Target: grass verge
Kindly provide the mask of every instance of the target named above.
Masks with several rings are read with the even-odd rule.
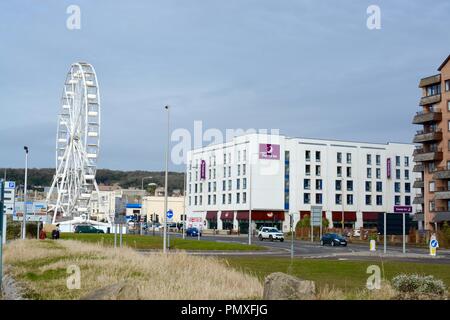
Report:
[[[184,239],[180,238],[170,237],[170,248],[178,250],[193,250],[230,251],[248,251],[265,250],[264,247],[257,245],[248,245],[239,243],[219,242],[203,240]],[[127,234],[123,236],[123,242],[125,246],[136,249],[162,249],[163,243],[162,237],[156,236],[144,236]],[[61,239],[70,240],[75,240],[92,243],[100,243],[107,246],[114,246],[114,234],[93,234],[61,233]]]

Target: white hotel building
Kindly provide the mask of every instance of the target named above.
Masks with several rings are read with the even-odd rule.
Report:
[[[254,230],[264,225],[275,225],[284,231],[289,231],[289,214],[294,214],[294,224],[305,215],[310,215],[311,207],[317,205],[322,206],[323,216],[327,218],[331,226],[341,227],[343,212],[345,226],[354,228],[375,226],[381,212],[394,212],[394,206],[400,210],[411,210],[414,215],[416,207],[413,203],[416,191],[413,187],[414,178],[412,156],[414,149],[413,144],[393,143],[383,144],[286,137],[281,135],[259,134],[245,134],[223,144],[213,145],[189,151],[187,155],[187,183],[186,201],[187,225],[213,229],[228,229],[244,233],[248,233],[248,219],[250,204],[252,211],[252,225]]]

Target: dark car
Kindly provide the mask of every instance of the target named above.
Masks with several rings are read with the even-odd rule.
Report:
[[[330,244],[332,246],[347,246],[347,240],[342,236],[338,234],[332,233],[328,233],[323,235],[320,242],[322,246],[326,244]]]
[[[104,231],[100,229],[98,229],[92,226],[88,225],[79,225],[75,227],[75,233],[104,233]]]
[[[186,235],[189,236],[196,237],[200,235],[201,237],[201,231],[199,235],[199,230],[197,228],[191,227],[186,229]]]

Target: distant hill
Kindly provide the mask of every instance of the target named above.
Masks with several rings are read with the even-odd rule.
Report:
[[[96,179],[98,184],[113,185],[117,183],[123,188],[135,187],[136,188],[141,188],[142,178],[151,176],[153,179],[145,179],[143,184],[155,183],[159,186],[164,186],[164,172],[158,171],[126,171],[103,169],[97,169]],[[28,180],[29,188],[50,186],[56,169],[45,168],[39,169],[32,168],[34,169],[28,169]],[[183,190],[183,173],[177,172],[169,172],[168,181],[169,194],[175,189]],[[6,171],[7,180],[16,181],[16,184],[21,185],[24,183],[24,169],[7,168]],[[0,168],[0,178],[3,178],[5,168]]]

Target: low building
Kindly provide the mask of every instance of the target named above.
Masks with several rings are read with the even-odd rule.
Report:
[[[143,212],[147,217],[147,221],[155,221],[161,223],[164,221],[164,203],[165,197],[155,196],[148,196],[144,197],[142,206]],[[172,221],[177,223],[181,222],[184,217],[184,197],[168,197],[168,210],[172,210],[174,214]]]
[[[323,217],[328,220],[330,226],[341,227],[355,228],[376,226],[379,213],[409,210],[412,216],[416,210],[412,200],[416,193],[412,185],[416,175],[413,171],[413,158],[414,145],[403,143],[372,143],[302,138],[291,138],[280,135],[258,134],[247,134],[234,138],[228,142],[192,150],[187,155],[187,187],[186,200],[187,224],[217,229],[228,229],[244,233],[248,232],[249,212],[251,207],[252,213],[252,230],[258,229],[262,226],[273,225],[285,231],[289,230],[289,214],[293,214],[295,223],[305,216],[311,214],[311,206],[322,206]]]

